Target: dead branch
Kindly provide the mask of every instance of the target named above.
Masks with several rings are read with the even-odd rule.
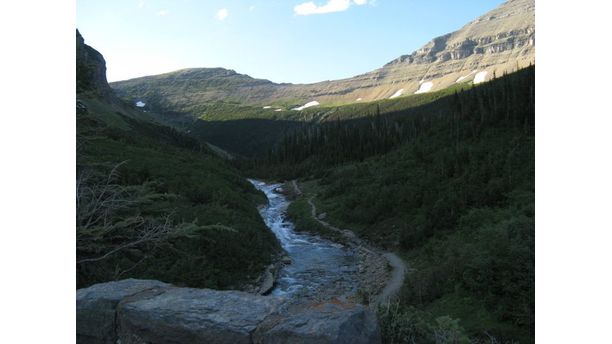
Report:
[[[143,229],[139,232],[139,236],[135,240],[119,246],[99,257],[93,258],[88,258],[77,261],[77,264],[100,261],[106,259],[119,251],[145,243],[150,242],[158,242],[166,238],[173,229],[170,222],[170,216],[167,216],[165,222],[162,224],[146,224]]]

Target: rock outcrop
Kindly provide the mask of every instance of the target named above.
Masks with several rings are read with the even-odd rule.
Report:
[[[128,279],[122,281],[98,284],[92,286],[87,288],[77,290],[76,296],[77,340],[80,343],[104,343],[113,344],[117,342],[116,323],[116,312],[119,302],[128,297],[146,291],[164,289],[170,287],[170,285],[162,282],[151,280],[144,280]]]
[[[265,344],[272,343],[380,343],[380,333],[375,314],[362,305],[336,301],[312,305],[289,306],[286,299],[269,296],[261,296],[235,291],[221,291],[206,289],[180,288],[158,281],[129,279],[121,281],[98,284],[77,291],[77,343],[119,343],[126,344],[157,343],[208,343],[212,344],[255,343]]]
[[[251,334],[266,317],[278,312],[282,302],[280,298],[265,297],[234,291],[219,291],[207,289],[177,288],[171,288],[158,292],[149,291],[127,298],[120,303],[117,311],[118,329],[118,335],[122,343],[128,344],[147,343],[201,343],[246,344],[251,343]]]
[[[106,64],[103,56],[98,51],[84,43],[84,39],[77,29],[76,34],[76,73],[77,77],[76,82],[77,94],[85,92],[91,92],[101,97],[115,96],[107,82],[106,75]]]

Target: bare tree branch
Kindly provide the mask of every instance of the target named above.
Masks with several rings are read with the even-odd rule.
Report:
[[[170,216],[167,216],[165,222],[160,225],[145,225],[143,230],[140,231],[140,236],[136,240],[126,243],[115,248],[103,255],[99,257],[93,258],[88,258],[77,261],[77,264],[80,264],[88,262],[95,262],[100,261],[106,259],[116,253],[127,248],[132,247],[148,242],[154,242],[159,241],[165,239],[172,230],[170,223]]]
[[[124,243],[111,249],[102,255],[78,260],[77,265],[89,262],[96,262],[106,259],[123,250],[146,243],[163,241],[173,229],[171,225],[171,215],[167,215],[161,224],[153,221],[147,220],[140,216],[133,216],[126,218],[121,215],[120,211],[143,202],[143,198],[139,198],[137,194],[142,186],[134,187],[127,187],[120,185],[115,182],[119,175],[119,168],[128,161],[123,161],[113,167],[107,176],[95,178],[90,170],[84,170],[78,176],[76,182],[76,217],[77,251],[97,251],[105,245],[100,242],[110,242],[114,239],[108,237],[111,232],[121,230],[117,233],[122,236]]]

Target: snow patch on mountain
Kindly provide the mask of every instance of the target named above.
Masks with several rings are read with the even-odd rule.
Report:
[[[421,84],[419,88],[415,93],[415,94],[419,94],[428,92],[432,89],[433,85],[433,82],[429,81],[430,82],[425,82]]]
[[[487,71],[482,71],[478,73],[477,73],[475,77],[474,78],[474,84],[476,84],[481,83],[486,81],[486,77],[488,73]]]
[[[469,75],[459,77],[456,81],[456,83],[458,83],[464,80],[469,77],[473,74],[477,72],[476,70],[473,71],[468,74]]]
[[[404,90],[405,89],[398,89],[400,90],[396,91],[393,95],[389,97],[389,99],[393,99],[398,97],[401,96]]]
[[[299,107],[293,108],[292,110],[300,111],[307,108],[320,105],[321,104],[317,101],[311,101]]]

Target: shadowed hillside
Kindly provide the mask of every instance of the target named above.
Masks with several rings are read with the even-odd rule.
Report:
[[[177,285],[219,288],[241,288],[256,280],[280,249],[276,239],[263,223],[256,209],[256,205],[265,201],[265,197],[254,189],[237,171],[210,151],[205,144],[172,128],[161,125],[151,120],[151,116],[116,98],[106,82],[104,60],[101,54],[85,44],[77,30],[77,234],[77,287],[83,287],[99,282],[133,277],[138,278],[157,279]]]

